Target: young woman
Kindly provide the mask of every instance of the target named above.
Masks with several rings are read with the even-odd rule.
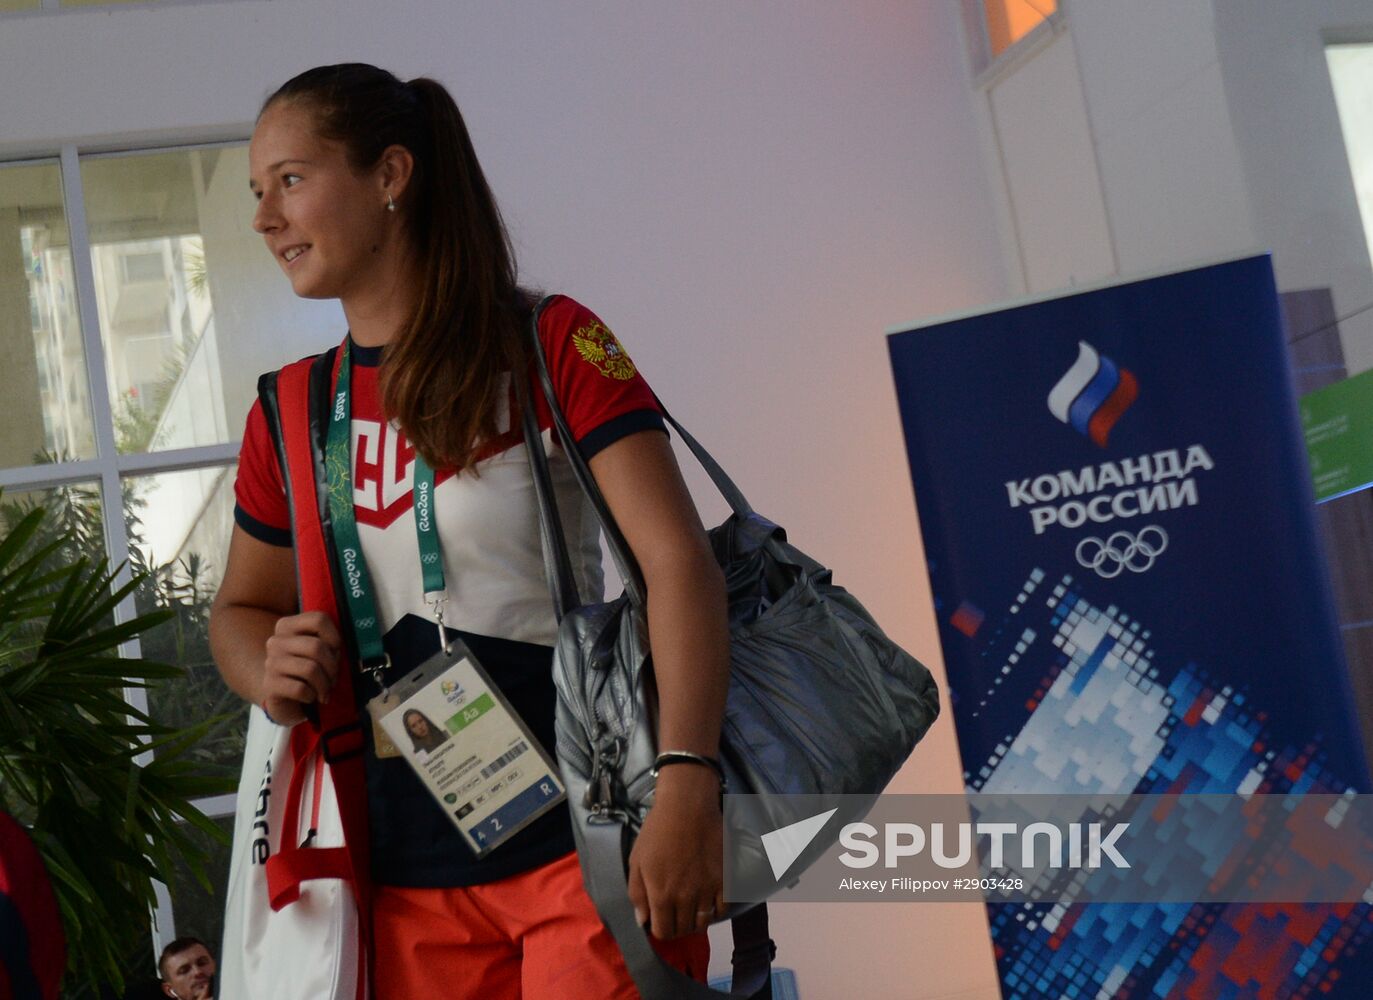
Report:
[[[438,650],[433,611],[424,598],[412,492],[418,455],[433,470],[432,491],[448,599],[443,612],[539,741],[552,754],[554,695],[549,667],[556,626],[543,569],[534,497],[511,378],[531,378],[521,333],[533,297],[517,286],[509,239],[454,100],[429,78],[404,82],[372,66],[349,64],[309,70],[285,84],[263,104],[250,146],[250,185],[259,202],[253,224],[298,296],[340,299],[348,324],[351,503],[391,665],[380,678],[353,674],[359,706]],[[565,805],[478,859],[401,756],[378,756],[371,725],[365,725],[377,1000],[424,997],[628,997],[637,996],[616,948],[583,889]],[[660,747],[715,759],[729,668],[723,583],[674,459],[653,396],[614,336],[588,309],[559,296],[543,312],[539,332],[562,408],[647,582],[649,631],[661,704]],[[357,663],[359,650],[344,650],[338,624],[315,609],[298,607],[289,513],[265,417],[257,404],[248,416],[236,487],[236,526],[210,629],[214,654],[228,685],[281,726],[299,723],[313,703],[327,700],[342,662]],[[630,858],[631,898],[666,959],[703,980],[707,953],[704,928],[723,907],[719,781],[710,767],[688,763],[661,771],[655,801]],[[601,593],[596,524],[558,447],[549,445],[551,470],[584,598]],[[534,392],[541,428],[550,417]]]

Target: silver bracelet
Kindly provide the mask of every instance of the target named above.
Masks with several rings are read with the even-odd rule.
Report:
[[[723,768],[717,759],[689,751],[679,750],[672,750],[658,753],[650,773],[656,781],[661,769],[666,766],[677,763],[687,763],[705,766],[714,771],[719,780],[722,794],[726,789],[727,782]]]

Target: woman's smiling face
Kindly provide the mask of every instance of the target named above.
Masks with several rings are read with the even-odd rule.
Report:
[[[260,117],[249,147],[250,186],[259,203],[252,224],[288,277],[296,294],[308,298],[346,298],[351,288],[368,275],[388,220],[386,195],[379,171],[356,172],[348,161],[344,145],[317,135],[307,106],[282,101],[267,108]]]

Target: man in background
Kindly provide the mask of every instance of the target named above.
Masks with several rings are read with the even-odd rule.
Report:
[[[164,948],[159,959],[159,969],[162,979],[162,989],[165,995],[173,1000],[213,1000],[213,980],[216,970],[216,964],[206,945],[197,938],[188,936],[175,939]]]

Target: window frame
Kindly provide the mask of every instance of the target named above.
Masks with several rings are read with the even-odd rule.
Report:
[[[969,57],[975,87],[985,91],[1045,48],[1065,29],[1071,0],[1056,0],[1057,8],[1024,36],[1012,44],[996,57],[991,55],[991,43],[983,0],[963,0],[964,33],[966,37]]]
[[[23,17],[78,13],[89,11],[108,11],[112,9],[129,9],[134,10],[209,3],[221,3],[225,0],[101,0],[97,3],[81,6],[64,6],[61,0],[40,0],[39,5],[20,10],[0,11],[0,20],[15,17]]]

